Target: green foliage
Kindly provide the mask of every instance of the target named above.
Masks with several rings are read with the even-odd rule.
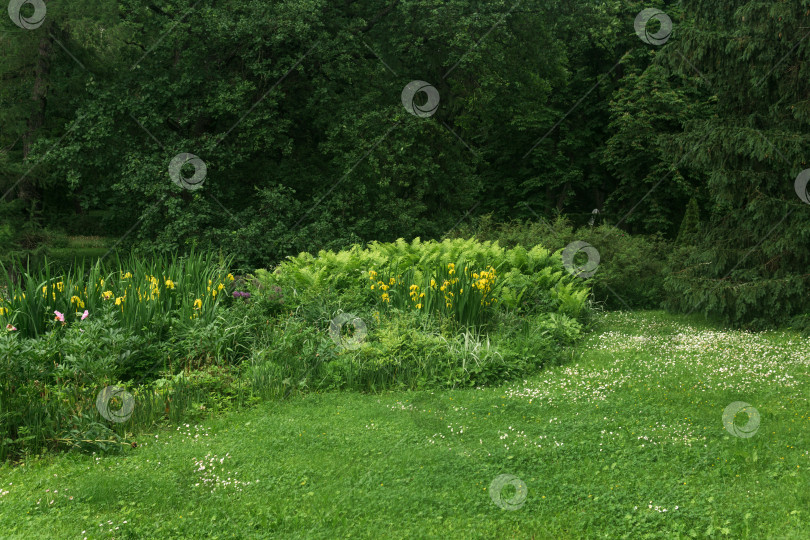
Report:
[[[478,205],[499,217],[530,215],[521,203],[530,199],[538,211],[591,212],[617,186],[616,178],[595,151],[609,139],[610,97],[623,86],[621,77],[603,77],[630,48],[633,72],[651,63],[627,24],[638,10],[617,0],[607,2],[526,0],[516,12],[508,1],[472,2],[468,0],[346,3],[316,1],[271,3],[257,8],[253,0],[234,0],[189,11],[180,4],[149,5],[106,1],[52,7],[41,32],[28,32],[11,26],[2,39],[9,52],[0,69],[8,83],[0,93],[3,122],[0,187],[11,187],[35,163],[38,168],[20,192],[15,218],[35,225],[121,237],[137,224],[121,244],[170,251],[225,246],[241,270],[276,262],[289,253],[345,248],[354,243],[410,237],[439,238]],[[167,176],[168,162],[180,152],[193,152],[209,169],[202,192],[189,193],[174,185]],[[403,109],[400,98],[404,85],[417,78],[436,86],[442,102],[433,118],[417,118]],[[33,88],[57,88],[42,99],[30,99]]]
[[[691,317],[649,313],[610,313],[598,318],[599,331],[578,347],[574,363],[532,374],[504,386],[376,393],[329,392],[258,404],[254,409],[167,426],[154,426],[137,439],[138,446],[112,455],[31,456],[16,466],[2,466],[0,529],[13,538],[88,536],[132,538],[248,538],[267,531],[282,538],[532,538],[569,538],[582,531],[599,538],[804,538],[810,519],[804,510],[810,473],[806,466],[810,430],[800,429],[803,411],[789,404],[806,404],[806,339],[791,332],[752,333],[727,331]],[[723,428],[722,412],[733,400],[746,400],[762,415],[759,430],[749,438],[736,437]],[[528,492],[522,508],[507,512],[490,497],[490,484],[501,474],[512,474],[525,484]],[[500,495],[506,500],[516,491],[509,485]],[[742,412],[735,419],[735,427],[747,422]],[[751,497],[757,504],[729,504]],[[471,335],[468,351],[479,347]],[[751,377],[751,370],[772,375]]]
[[[556,252],[555,257],[571,242],[584,241],[596,248],[600,256],[600,263],[595,273],[588,281],[595,299],[611,309],[646,308],[659,307],[664,300],[664,274],[672,248],[671,244],[658,235],[630,235],[618,228],[605,224],[594,227],[582,227],[575,229],[568,218],[561,216],[551,223],[543,221],[516,221],[496,224],[487,215],[475,223],[459,228],[459,234],[469,234],[482,241],[492,241],[507,246],[516,246],[513,251],[517,257],[523,245],[528,247],[542,245]],[[554,281],[560,277],[533,265],[530,275],[519,280],[533,280],[537,282],[531,289],[541,297],[519,298],[513,291],[505,291],[505,297],[502,301],[513,306],[517,303],[545,306],[550,300],[544,297],[544,292],[555,286]],[[578,311],[579,300],[575,300],[571,310]]]
[[[689,202],[676,239],[676,244],[685,245],[694,245],[700,239],[700,221],[698,204],[694,196]]]
[[[423,242],[417,238],[409,243],[402,239],[389,243],[371,242],[365,250],[356,245],[341,252],[321,251],[317,257],[307,253],[288,259],[271,272],[259,269],[255,273],[255,278],[264,288],[279,287],[283,293],[287,310],[328,299],[328,305],[346,310],[398,308],[414,310],[453,320],[462,327],[485,324],[489,312],[498,302],[506,309],[536,312],[547,311],[561,311],[577,317],[585,317],[589,287],[563,270],[561,257],[536,244],[528,250],[520,246],[505,250],[496,242],[460,238]]]
[[[274,317],[268,351],[254,352],[249,375],[258,386],[267,385],[267,395],[287,395],[291,392],[336,389],[375,391],[392,388],[449,387],[483,385],[523,376],[551,363],[562,361],[558,351],[575,343],[590,315],[590,290],[586,283],[563,270],[561,257],[541,247],[503,249],[495,242],[480,242],[474,239],[452,239],[423,242],[418,238],[409,243],[401,239],[391,243],[373,242],[364,249],[356,245],[340,252],[322,251],[316,256],[306,253],[291,257],[272,271],[257,269],[252,279],[256,295],[279,294],[285,299],[283,312],[261,300],[257,305]],[[340,337],[329,335],[336,320],[342,321]],[[365,335],[354,336],[360,320],[365,327]]]
[[[291,253],[344,250],[355,244],[403,238],[441,239],[472,215],[491,213],[496,221],[566,215],[575,230],[589,222],[615,224],[625,232],[674,240],[686,213],[684,234],[691,237],[692,197],[701,203],[700,253],[672,270],[691,283],[672,285],[673,308],[716,313],[736,322],[769,320],[776,305],[790,306],[784,320],[808,310],[791,279],[807,283],[809,215],[790,185],[806,164],[808,122],[806,60],[810,46],[791,37],[802,35],[809,2],[727,2],[716,9],[706,0],[652,2],[524,0],[517,9],[509,1],[277,2],[257,8],[253,0],[234,0],[188,11],[180,4],[143,5],[105,0],[53,6],[40,32],[29,32],[7,22],[3,35],[0,153],[0,248],[71,261],[55,231],[103,233],[140,252],[187,253],[193,250],[224,249],[240,272],[273,265]],[[642,275],[642,280],[620,292],[621,275],[593,278],[596,297],[612,306],[658,306],[662,295],[650,275],[657,263],[625,260],[624,276]],[[634,35],[632,21],[643,7],[660,7],[676,25],[666,45],[650,46]],[[168,162],[182,151],[201,156],[208,172],[201,191],[185,191],[168,179]],[[441,104],[430,119],[410,115],[400,102],[404,85],[415,78],[435,85]],[[702,300],[706,279],[723,293]],[[772,299],[758,314],[757,301]]]
[[[683,2],[684,19],[679,24],[677,48],[663,47],[656,63],[677,78],[701,72],[701,94],[690,99],[709,113],[684,124],[682,132],[668,139],[664,148],[667,161],[706,180],[703,190],[708,199],[703,236],[689,256],[673,263],[673,272],[667,280],[668,308],[687,312],[700,312],[736,325],[761,326],[779,324],[810,310],[810,300],[806,292],[808,285],[810,213],[807,205],[796,195],[794,183],[799,172],[807,168],[807,148],[810,119],[807,103],[810,46],[798,37],[805,35],[809,1],[766,3],[751,1],[717,4],[700,0]]]
[[[231,301],[228,296],[233,278],[227,271],[227,261],[220,265],[212,254],[192,254],[186,257],[166,256],[141,257],[134,255],[108,264],[99,260],[87,270],[83,265],[68,269],[64,274],[52,275],[50,265],[20,273],[22,269],[18,267],[4,268],[0,278],[0,285],[4,294],[0,298],[0,323],[14,325],[23,337],[37,337],[58,326],[81,321],[85,310],[93,315],[107,310],[115,314],[117,324],[139,333],[150,331],[161,338],[172,322],[191,320],[201,318],[210,323],[221,303]]]
[[[378,309],[384,310],[391,308],[402,310],[412,309],[422,314],[450,320],[459,326],[467,328],[478,327],[484,324],[498,299],[494,297],[493,289],[498,287],[496,271],[491,265],[485,269],[477,270],[469,267],[464,260],[445,265],[415,266],[410,265],[403,267],[397,262],[385,264],[380,270],[379,275],[373,268],[368,271],[370,283],[369,289],[376,292]]]
[[[0,460],[50,448],[77,448],[85,451],[118,448],[126,437],[124,430],[106,425],[96,409],[95,398],[102,387],[129,380],[139,403],[129,427],[149,425],[167,415],[172,419],[206,410],[223,410],[244,394],[230,367],[239,365],[260,333],[263,320],[250,303],[228,296],[236,278],[227,273],[226,261],[218,261],[211,255],[193,255],[182,258],[156,257],[152,259],[133,257],[110,264],[95,263],[88,272],[81,266],[62,275],[52,276],[49,266],[28,273],[6,272],[0,313]],[[189,375],[183,380],[172,378],[183,369]],[[172,384],[157,383],[168,377]]]

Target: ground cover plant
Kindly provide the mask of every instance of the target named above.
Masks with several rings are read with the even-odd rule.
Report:
[[[604,314],[571,363],[550,367],[525,379],[487,388],[384,392],[373,395],[353,392],[307,393],[283,402],[264,403],[249,411],[159,429],[138,439],[138,447],[117,455],[71,454],[26,460],[25,465],[0,469],[0,526],[8,538],[70,537],[87,538],[184,537],[401,538],[409,537],[642,538],[803,538],[808,526],[810,459],[808,433],[808,337],[792,332],[752,333],[728,330],[691,318],[648,312]],[[727,422],[723,411],[739,400],[751,405]],[[492,484],[504,474],[512,484]],[[757,428],[745,431],[755,417]]]

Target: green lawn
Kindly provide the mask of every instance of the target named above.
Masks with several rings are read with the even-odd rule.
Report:
[[[499,388],[411,393],[309,395],[281,403],[265,403],[251,410],[139,437],[139,446],[116,456],[60,455],[0,469],[0,535],[4,538],[266,538],[506,538],[671,538],[676,537],[810,538],[810,418],[807,392],[810,339],[786,332],[755,334],[729,332],[680,317],[649,313],[605,315],[570,363]],[[723,425],[723,409],[736,400],[752,404],[761,423],[757,430],[734,437]],[[489,485],[501,474],[515,475],[526,487],[525,500],[508,484],[494,500]],[[736,424],[743,427],[749,417],[737,414]]]

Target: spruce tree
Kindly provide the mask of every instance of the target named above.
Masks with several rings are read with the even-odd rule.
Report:
[[[675,242],[682,245],[693,245],[698,239],[700,223],[698,203],[694,197],[690,199],[686,209],[685,214],[680,227],[679,233]]]
[[[683,4],[684,19],[676,21],[677,28],[657,59],[678,75],[697,74],[712,114],[687,123],[682,133],[671,138],[667,151],[679,170],[691,170],[706,177],[710,200],[708,224],[695,254],[669,282],[672,307],[721,315],[730,323],[772,323],[809,310],[810,298],[807,294],[810,260],[810,206],[795,195],[794,180],[807,166],[810,137],[810,40],[806,39],[810,22],[810,1],[779,2],[686,0]]]

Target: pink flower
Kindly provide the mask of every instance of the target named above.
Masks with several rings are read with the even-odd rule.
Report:
[[[60,322],[64,323],[64,315],[58,311],[56,309],[54,312],[55,316],[56,315],[54,320],[60,321]]]
[[[85,310],[81,317],[81,320],[85,320],[88,316],[89,315],[89,311],[87,310]]]
[[[9,331],[17,331],[17,328],[10,324],[7,324],[6,329]]]

